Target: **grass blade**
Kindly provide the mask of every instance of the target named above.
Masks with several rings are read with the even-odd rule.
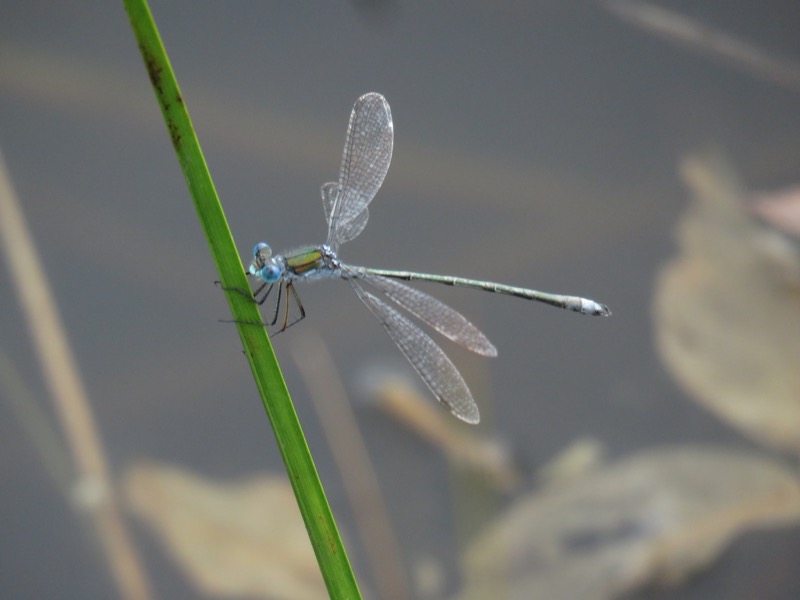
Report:
[[[243,324],[262,321],[256,305],[237,292],[227,292],[227,298],[266,411],[270,420],[319,564],[331,598],[360,598],[359,591],[284,381],[264,328]],[[224,287],[249,289],[246,277],[178,85],[148,6],[145,0],[122,0],[127,12],[171,139]]]

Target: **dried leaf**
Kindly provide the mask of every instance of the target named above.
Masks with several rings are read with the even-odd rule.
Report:
[[[657,283],[654,306],[657,345],[664,363],[686,391],[721,418],[763,443],[782,450],[800,451],[800,259],[775,231],[756,221],[750,214],[744,200],[746,195],[733,172],[721,159],[706,157],[686,160],[682,171],[695,197],[681,220],[678,231],[679,255],[662,270]]]
[[[675,447],[647,452],[600,469],[576,481],[548,487],[520,501],[472,542],[465,556],[466,587],[461,599],[478,599],[494,597],[531,600],[546,599],[607,600],[652,582],[676,584],[714,559],[734,537],[747,529],[800,522],[800,487],[791,470],[770,459],[743,452],[706,447]]]
[[[129,470],[124,481],[124,492],[130,507],[159,537],[193,583],[204,593],[225,596],[297,600],[324,599],[328,596],[291,488],[286,478],[261,475],[239,483],[218,483],[207,480],[179,468],[143,462]]]

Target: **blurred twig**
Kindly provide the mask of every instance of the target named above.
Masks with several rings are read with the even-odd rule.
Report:
[[[420,394],[416,385],[400,373],[377,369],[366,373],[363,382],[367,392],[383,410],[398,422],[441,450],[454,464],[466,467],[480,474],[489,485],[504,493],[511,493],[522,483],[523,477],[508,447],[498,440],[486,438],[456,424],[449,414]]]
[[[45,274],[8,176],[3,158],[0,153],[0,238],[23,313],[28,323],[41,367],[78,474],[73,491],[80,507],[90,514],[105,550],[122,597],[132,599],[151,598],[150,586],[125,526],[109,476],[109,471],[86,391],[82,381],[60,317],[53,301],[54,295],[47,282]]]
[[[53,478],[65,500],[69,500],[71,496],[70,490],[75,476],[75,469],[69,458],[68,450],[61,439],[49,416],[37,402],[34,394],[20,375],[14,363],[4,347],[0,346],[0,397],[7,403],[21,428],[23,434],[31,443],[47,473]]]
[[[345,488],[376,584],[379,598],[412,599],[396,538],[392,529],[376,475],[356,422],[344,388],[326,346],[320,337],[306,331],[292,338],[291,351],[295,362],[304,379],[319,419],[322,425]]]
[[[600,5],[622,19],[648,31],[714,58],[722,59],[731,65],[758,77],[776,84],[795,92],[800,92],[800,64],[796,61],[768,53],[757,46],[672,11],[650,4],[629,0],[600,0]]]

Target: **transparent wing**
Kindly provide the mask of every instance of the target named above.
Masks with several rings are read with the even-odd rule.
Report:
[[[327,242],[335,252],[339,245],[355,238],[365,228],[368,217],[366,210],[382,184],[390,164],[393,144],[393,127],[390,108],[384,97],[376,93],[369,93],[359,98],[353,107],[347,132],[337,190],[327,183],[323,188],[323,202],[329,227]]]
[[[375,287],[400,306],[452,341],[478,354],[489,357],[497,357],[497,349],[479,329],[472,324],[462,315],[439,300],[421,291],[404,284],[385,277],[368,275],[364,281]]]
[[[354,280],[349,281],[358,296],[371,312],[381,323],[386,331],[439,401],[457,417],[468,423],[476,424],[480,421],[478,408],[463,378],[445,353],[429,336],[402,314],[372,294],[366,291]]]
[[[330,224],[333,209],[338,198],[339,188],[338,182],[329,182],[321,185],[321,194],[326,222]]]
[[[353,220],[338,229],[337,236],[340,244],[353,239],[359,235],[366,226],[369,216],[368,209],[364,208]],[[326,221],[330,223],[332,212],[338,199],[340,188],[338,182],[328,182],[322,186],[321,192]]]

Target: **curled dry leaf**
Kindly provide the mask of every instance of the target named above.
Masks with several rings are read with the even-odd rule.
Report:
[[[660,273],[655,290],[654,311],[657,346],[665,365],[689,394],[721,418],[762,443],[793,453],[800,451],[800,257],[777,233],[751,216],[745,201],[747,195],[731,168],[718,156],[690,158],[684,162],[682,173],[694,196],[678,227],[679,254]]]
[[[220,483],[207,480],[179,468],[142,462],[129,470],[124,479],[124,493],[129,506],[157,535],[196,587],[205,593],[219,596],[300,600],[314,600],[328,597],[320,572],[291,488],[287,480],[281,477],[259,476],[237,483]]]
[[[466,584],[462,599],[502,598],[533,600],[607,600],[650,583],[677,584],[714,559],[736,535],[748,529],[800,522],[800,487],[791,470],[772,460],[748,453],[716,448],[686,446],[649,451],[598,470],[580,479],[545,488],[518,502],[471,543],[465,557]]]

